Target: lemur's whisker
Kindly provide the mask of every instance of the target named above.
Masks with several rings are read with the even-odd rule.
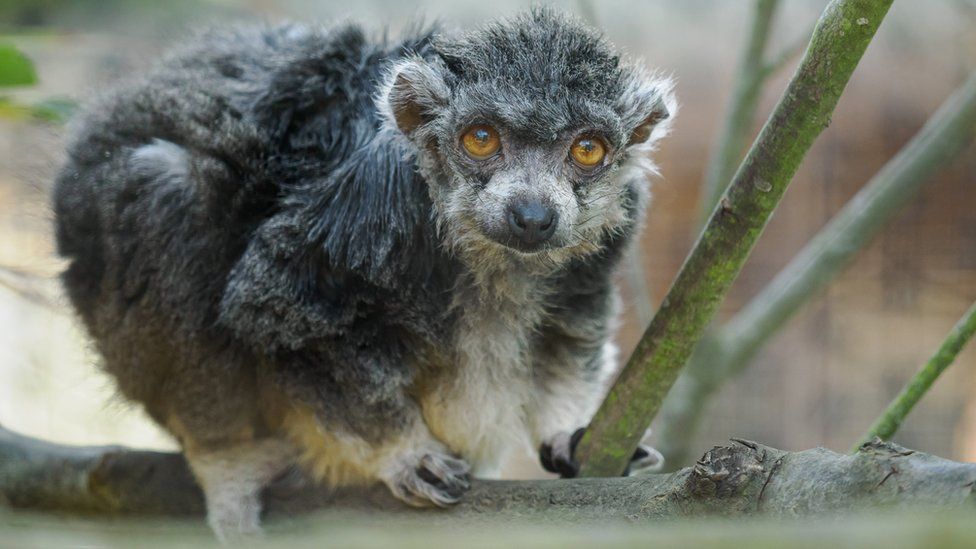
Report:
[[[620,198],[624,194],[619,191],[612,191],[607,193],[594,197],[590,200],[583,202],[584,206],[588,207],[599,201],[612,197]]]

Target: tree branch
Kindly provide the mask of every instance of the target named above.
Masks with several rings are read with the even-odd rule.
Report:
[[[713,448],[694,466],[671,474],[645,475],[626,478],[526,481],[477,481],[457,506],[441,511],[423,511],[427,517],[487,516],[552,521],[605,521],[609,519],[643,520],[697,516],[713,514],[790,516],[835,513],[839,510],[911,504],[972,505],[976,473],[976,464],[963,464],[912,451],[879,441],[866,445],[857,455],[841,455],[822,448],[791,453],[736,439],[730,446]],[[180,454],[130,450],[118,447],[73,447],[49,443],[0,429],[0,500],[15,508],[90,514],[172,516],[201,516],[204,512],[203,498]],[[270,515],[295,514],[325,507],[403,513],[417,513],[391,497],[383,486],[355,491],[332,491],[318,487],[295,474],[279,480],[263,494]]]
[[[662,408],[662,421],[656,446],[670,463],[679,466],[687,462],[693,437],[713,395],[724,382],[746,368],[755,354],[805,304],[830,283],[885,224],[917,195],[925,183],[971,143],[976,135],[976,71],[938,110],[923,127],[832,219],[759,294],[722,327],[714,330],[704,338]]]
[[[944,370],[953,362],[960,351],[976,332],[976,303],[974,303],[957,323],[937,351],[890,404],[881,416],[872,426],[855,449],[867,441],[877,438],[888,440],[898,429],[905,418]]]
[[[778,0],[756,0],[749,34],[740,58],[732,95],[726,110],[726,115],[706,167],[706,171],[701,190],[700,215],[703,222],[707,220],[732,177],[746,146],[757,108],[761,90],[767,75],[764,69],[763,58]]]
[[[831,114],[852,73],[891,4],[891,0],[833,0],[819,20],[806,54],[789,86],[735,176],[647,330],[590,425],[578,448],[582,476],[613,476],[623,471],[641,438],[739,271],[813,141],[829,124]]]

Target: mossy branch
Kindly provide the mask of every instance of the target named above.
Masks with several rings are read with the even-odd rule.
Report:
[[[916,375],[910,381],[892,402],[855,447],[855,450],[875,437],[888,441],[899,428],[906,417],[945,369],[952,364],[958,354],[976,332],[976,303],[974,303],[957,323],[936,352]]]
[[[712,396],[725,381],[745,369],[756,352],[785,325],[798,310],[830,283],[885,224],[916,196],[926,182],[976,139],[976,73],[975,71],[926,123],[922,129],[874,176],[755,298],[722,327],[715,329],[705,337],[693,355],[686,369],[667,398],[661,411],[662,421],[656,446],[674,468],[687,462],[691,454],[690,444]]]
[[[712,317],[733,282],[812,143],[827,126],[838,99],[891,4],[891,0],[832,0],[818,22],[808,49],[788,87],[732,181],[658,311],[590,425],[578,449],[582,476],[607,476],[620,474]]]

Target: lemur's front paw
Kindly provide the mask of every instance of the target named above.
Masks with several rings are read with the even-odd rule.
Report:
[[[542,444],[539,451],[541,464],[547,471],[559,474],[561,478],[573,478],[579,473],[579,465],[575,458],[576,449],[585,432],[585,428],[579,428],[574,433],[562,432],[556,435],[548,442]],[[664,457],[656,450],[642,442],[635,451],[627,468],[622,475],[629,476],[641,473],[655,472],[663,469]],[[650,436],[650,429],[644,436],[645,440]]]
[[[440,507],[447,507],[458,502],[462,494],[470,488],[470,467],[465,461],[440,452],[433,451],[425,454],[417,461],[405,461],[402,467],[386,482],[392,492],[396,497],[413,506],[426,507],[433,505]]]

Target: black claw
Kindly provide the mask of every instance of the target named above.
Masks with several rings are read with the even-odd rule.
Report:
[[[561,478],[575,478],[580,470],[577,462],[573,459],[568,460],[560,458],[557,458],[555,464],[558,472]]]
[[[424,466],[418,466],[416,469],[417,476],[425,482],[441,490],[447,489],[447,484],[440,478]]]
[[[545,470],[549,472],[558,474],[562,478],[573,478],[578,474],[579,466],[575,459],[575,449],[585,432],[585,428],[578,428],[570,438],[570,454],[569,459],[562,456],[554,457],[551,445],[545,443],[540,445],[539,452],[540,463]]]
[[[449,496],[454,499],[459,499],[470,486],[470,478],[467,473],[460,475],[452,475],[447,478],[441,478],[424,466],[420,466],[415,470],[420,479],[434,487],[439,491]]]
[[[545,470],[552,473],[559,473],[552,459],[552,447],[548,444],[541,444],[539,451],[540,463]]]
[[[583,437],[586,431],[586,427],[581,427],[574,432],[570,439],[570,449],[571,455],[575,457],[576,449],[580,441]]]
[[[458,485],[454,485],[447,487],[440,490],[442,493],[447,494],[450,498],[455,500],[459,499],[464,494],[465,490],[462,486]]]
[[[582,427],[573,432],[570,438],[570,455],[569,460],[563,459],[557,459],[557,467],[561,478],[575,478],[579,472],[579,465],[575,457],[576,450],[579,443],[585,434],[586,428]]]
[[[630,462],[625,469],[622,475],[626,477],[630,475],[631,469],[633,463],[648,456],[649,452],[641,446],[638,446],[633,455]]]
[[[579,465],[575,458],[576,449],[579,443],[585,434],[587,428],[583,427],[574,431],[570,438],[570,456],[569,460],[562,457],[553,458],[552,447],[548,444],[541,444],[539,451],[540,461],[543,467],[546,471],[559,474],[561,478],[575,478],[579,471]],[[642,446],[638,446],[631,458],[631,463],[645,458],[651,454]],[[622,476],[629,475],[631,466],[629,463]]]

